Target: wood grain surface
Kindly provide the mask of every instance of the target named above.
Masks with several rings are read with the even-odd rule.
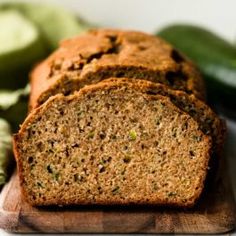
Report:
[[[56,207],[38,208],[32,207],[24,201],[21,197],[18,178],[16,172],[12,177],[8,184],[4,187],[0,197],[0,227],[9,232],[27,233],[31,232],[66,233],[157,233],[209,233],[213,234],[229,232],[235,228],[236,221],[235,216],[235,204],[229,181],[226,174],[225,168],[221,168],[217,176],[211,183],[207,183],[207,187],[197,205],[192,210],[169,209],[157,207],[138,206],[95,207],[97,206],[71,207],[62,208]]]

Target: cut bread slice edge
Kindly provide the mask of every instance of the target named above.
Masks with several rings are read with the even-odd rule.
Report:
[[[85,87],[78,92],[67,97],[60,95],[53,96],[44,104],[31,112],[23,124],[18,134],[14,136],[14,151],[17,162],[19,176],[23,194],[28,202],[33,205],[57,205],[86,204],[104,204],[102,205],[119,204],[125,205],[134,204],[149,204],[164,205],[180,207],[192,207],[199,197],[203,189],[204,183],[206,177],[208,164],[211,153],[211,138],[203,134],[199,127],[198,123],[186,113],[182,111],[173,104],[168,97],[149,93],[144,94],[141,90],[138,84],[120,81],[118,82],[102,83]],[[114,99],[120,106],[124,105],[124,109],[137,103],[140,110],[135,107],[133,116],[138,116],[142,109],[142,103],[146,104],[148,110],[157,115],[164,115],[163,122],[167,127],[169,123],[164,119],[169,119],[177,124],[178,132],[170,139],[166,132],[171,130],[164,127],[153,131],[146,131],[150,136],[154,135],[154,141],[157,132],[162,132],[160,136],[161,145],[166,145],[162,138],[171,141],[171,147],[181,153],[174,157],[168,156],[167,162],[173,169],[175,166],[174,159],[180,166],[182,161],[186,162],[186,166],[178,167],[175,173],[169,173],[167,167],[166,171],[161,169],[161,165],[157,165],[156,169],[165,176],[160,182],[161,176],[155,172],[151,174],[148,170],[155,161],[156,156],[162,158],[166,155],[165,150],[161,148],[162,154],[157,154],[157,150],[153,147],[148,149],[148,154],[153,148],[153,154],[150,161],[145,157],[146,153],[140,149],[141,155],[137,150],[138,141],[143,142],[144,147],[149,144],[144,142],[147,138],[141,138],[139,129],[136,134],[132,129],[128,129],[128,135],[125,140],[130,146],[131,150],[134,150],[132,161],[127,163],[134,165],[128,173],[133,173],[134,176],[127,175],[128,180],[121,182],[117,177],[116,173],[112,173],[116,167],[119,171],[120,155],[120,150],[113,152],[115,166],[107,167],[109,172],[101,171],[100,155],[93,157],[98,166],[97,178],[92,175],[90,183],[96,182],[98,177],[107,174],[107,176],[115,178],[115,183],[120,185],[118,189],[116,185],[108,186],[104,193],[100,193],[96,186],[91,186],[90,193],[81,191],[83,184],[73,185],[75,183],[70,183],[72,175],[76,174],[76,171],[67,173],[67,177],[57,176],[56,173],[51,173],[55,167],[55,162],[53,167],[43,166],[51,161],[58,161],[50,153],[46,155],[44,151],[44,147],[30,144],[26,148],[24,141],[35,140],[40,143],[45,136],[49,134],[49,139],[53,138],[53,130],[45,130],[41,136],[35,128],[44,118],[46,129],[49,121],[48,117],[45,121],[45,115],[50,111],[54,110],[54,115],[58,114],[58,122],[70,118],[72,114],[68,107],[63,105],[72,103],[81,108],[83,102],[87,104],[89,113],[93,108],[89,102],[96,102],[95,96],[98,94],[101,99],[97,102],[106,101],[107,97],[111,103]],[[184,148],[179,148],[176,144],[179,142],[173,140],[177,134],[181,135],[188,144],[187,147],[188,156],[181,155]],[[84,147],[88,147],[94,152],[96,148],[102,143],[98,140],[98,146],[90,142],[90,138],[94,141],[95,134],[91,135],[89,130]],[[103,118],[99,118],[99,126],[104,122],[111,129],[116,123],[108,122],[112,110],[107,109],[107,105],[100,108],[109,110],[108,115]],[[183,190],[173,183],[180,180],[185,171],[190,175],[184,179],[186,186]],[[202,149],[197,157],[193,157],[195,150],[188,150],[190,144],[191,148],[192,143]],[[147,126],[152,120],[152,125],[159,125],[157,120],[151,116],[144,119]],[[176,119],[186,121],[182,124],[188,133],[185,137]],[[67,139],[62,134],[72,127],[66,126],[56,135],[64,137],[63,142]],[[158,190],[159,185],[155,191],[154,184],[150,190],[152,181],[157,184],[162,183],[163,193]],[[38,168],[37,172],[33,173],[31,168],[35,158],[43,163],[39,164],[35,163],[33,168]],[[144,171],[143,177],[145,184],[139,183],[140,178],[137,173]],[[95,173],[91,165],[91,152],[90,159],[83,161],[91,167],[91,173]],[[31,149],[36,150],[37,157],[32,157]],[[110,178],[101,177],[101,182],[106,183]],[[72,123],[74,124],[72,131],[77,128],[75,118]],[[165,184],[174,185],[169,189],[164,188]],[[47,196],[45,190],[49,185],[49,196]],[[123,122],[129,127],[131,120]],[[197,140],[193,138],[194,134],[201,137]],[[128,114],[125,110],[122,114],[124,117]],[[108,141],[105,147],[111,148]],[[68,157],[64,161],[68,160],[71,155],[64,154]],[[132,181],[137,178],[138,184]],[[167,181],[168,178],[172,178],[172,182]],[[64,169],[59,165],[59,171]],[[176,189],[182,193],[173,192]],[[80,141],[79,137],[75,135],[76,139]],[[191,171],[186,170],[191,166]],[[108,94],[112,91],[112,97]],[[69,191],[71,186],[73,193]],[[184,195],[190,191],[190,195]],[[76,179],[80,182],[81,177]],[[80,121],[85,119],[79,117]],[[82,114],[78,113],[77,118]],[[126,91],[130,91],[130,96]],[[66,117],[66,112],[70,113]],[[42,183],[38,182],[42,178]],[[89,190],[88,186],[84,189]],[[142,124],[137,121],[140,126]],[[120,129],[124,126],[119,126]],[[147,105],[150,104],[151,108]]]

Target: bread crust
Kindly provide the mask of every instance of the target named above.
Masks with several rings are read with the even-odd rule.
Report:
[[[128,31],[104,29],[90,31],[78,37],[68,40],[62,42],[60,48],[44,61],[35,67],[31,74],[31,85],[30,108],[34,108],[46,101],[49,97],[58,93],[63,93],[66,95],[81,88],[85,85],[96,83],[104,79],[111,77],[122,77],[136,78],[163,83],[173,88],[183,90],[193,94],[201,100],[205,100],[205,89],[204,84],[199,72],[189,60],[167,43],[160,38],[144,33],[133,31]]]
[[[81,98],[85,95],[93,94],[96,90],[102,90],[104,91],[117,88],[124,85],[131,88],[142,90],[149,88],[148,83],[144,83],[140,84],[132,83],[127,80],[119,80],[115,81],[111,81],[107,83],[105,82],[87,86],[72,95],[66,97],[61,94],[59,94],[48,99],[43,105],[32,111],[22,125],[20,130],[18,134],[14,135],[14,153],[16,158],[22,193],[25,199],[32,205],[38,206],[39,205],[73,205],[77,204],[84,205],[90,204],[101,205],[119,205],[146,204],[166,206],[183,207],[192,207],[196,202],[199,198],[202,191],[204,187],[204,184],[207,172],[207,169],[211,153],[212,142],[210,137],[204,134],[200,131],[208,148],[208,152],[205,157],[203,165],[204,167],[204,173],[198,178],[200,178],[199,182],[200,184],[196,190],[195,195],[190,199],[186,202],[180,202],[173,199],[169,201],[161,199],[143,199],[139,201],[121,201],[120,199],[116,199],[112,201],[98,201],[94,202],[90,201],[80,201],[77,199],[68,202],[63,199],[55,201],[56,200],[46,201],[33,201],[25,189],[24,182],[23,168],[22,163],[23,159],[20,150],[21,146],[21,142],[29,124],[37,117],[41,114],[47,111],[48,107],[57,100],[64,99],[67,101],[71,101],[75,98]],[[187,114],[174,105],[168,97],[159,95],[155,95],[146,94],[147,99],[151,100],[162,99],[167,102],[172,108],[182,114]]]

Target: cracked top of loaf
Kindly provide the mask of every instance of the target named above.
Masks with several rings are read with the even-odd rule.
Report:
[[[165,84],[173,89],[182,90],[199,98],[204,101],[205,91],[203,81],[198,71],[188,59],[166,42],[159,38],[148,34],[134,31],[128,31],[103,29],[92,30],[77,37],[63,41],[55,52],[33,70],[31,77],[31,82],[32,90],[30,102],[31,107],[36,107],[44,102],[51,96],[60,93],[67,95],[83,87],[84,85],[96,83],[101,80],[111,77],[141,78],[142,79]]]

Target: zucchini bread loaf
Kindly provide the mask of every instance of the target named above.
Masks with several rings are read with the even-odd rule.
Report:
[[[40,205],[97,204],[154,204],[191,207],[199,197],[203,188],[212,149],[211,137],[202,131],[200,121],[178,107],[170,97],[170,90],[164,94],[151,83],[145,83],[137,80],[134,84],[129,79],[119,79],[87,86],[69,96],[65,96],[61,94],[51,97],[42,105],[31,112],[21,127],[20,131],[14,138],[14,148],[23,194],[32,205]]]
[[[137,78],[165,84],[173,89],[182,90],[189,94],[193,94],[200,99],[204,100],[205,91],[202,79],[198,72],[191,62],[178,52],[170,45],[161,39],[141,32],[112,30],[101,29],[90,31],[81,36],[62,42],[60,48],[34,69],[31,75],[31,88],[30,107],[34,108],[46,101],[51,96],[60,93],[67,95],[78,90],[86,85],[96,83],[104,79],[111,77],[117,77]]]

